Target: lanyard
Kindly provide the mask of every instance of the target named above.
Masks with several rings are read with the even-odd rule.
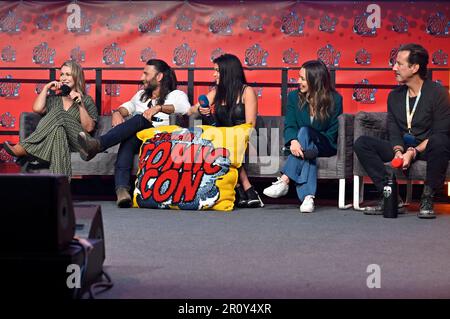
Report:
[[[421,89],[419,92],[416,98],[412,111],[410,113],[409,96],[409,90],[407,90],[406,97],[406,116],[407,122],[408,132],[411,133],[412,121],[417,106],[420,98],[421,96]]]

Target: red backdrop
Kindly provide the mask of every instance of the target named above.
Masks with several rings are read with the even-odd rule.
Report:
[[[435,72],[433,78],[448,86],[449,20],[450,4],[441,2],[376,2],[380,9],[381,27],[370,29],[365,21],[373,11],[366,12],[369,2],[245,1],[149,1],[132,2],[110,1],[77,1],[80,17],[78,27],[76,14],[66,1],[39,2],[14,2],[0,1],[0,44],[1,56],[0,67],[58,67],[67,59],[76,59],[85,67],[142,67],[148,58],[155,57],[163,59],[175,67],[212,67],[211,58],[223,52],[236,54],[247,67],[297,67],[307,60],[320,58],[333,67],[353,67],[390,68],[390,53],[404,43],[416,42],[425,46],[430,54],[430,67],[446,67],[446,71]],[[0,114],[2,121],[0,132],[17,131],[20,111],[30,111],[39,86],[33,83],[22,83],[18,86],[0,82]],[[344,111],[352,113],[360,111],[384,111],[389,88],[359,91],[351,87],[337,89],[344,97]],[[339,71],[336,77],[337,84],[354,84],[366,80],[371,84],[396,84],[391,71]],[[103,85],[102,113],[106,114],[131,97],[138,87],[134,85],[119,84],[111,86]],[[258,88],[260,115],[281,114],[280,88]],[[249,82],[281,83],[281,70],[260,71],[246,71]],[[48,71],[36,70],[0,70],[0,77],[26,78],[31,79],[48,78]],[[139,79],[141,71],[114,71],[103,71],[103,79]],[[195,81],[212,81],[212,71],[195,71]],[[17,135],[0,135],[0,140],[18,141]],[[195,97],[206,92],[209,87],[195,87]],[[187,80],[187,72],[180,69],[177,73],[179,80]],[[288,78],[296,82],[298,70],[290,70]],[[87,79],[95,79],[94,71],[86,71]],[[92,84],[88,91],[94,98],[95,90]]]

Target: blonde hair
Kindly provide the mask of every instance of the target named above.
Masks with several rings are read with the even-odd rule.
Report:
[[[69,60],[64,62],[61,66],[61,67],[66,66],[70,68],[71,69],[71,73],[74,81],[74,90],[83,94],[83,96],[86,92],[86,86],[85,81],[84,72],[81,66],[76,62],[72,60]]]

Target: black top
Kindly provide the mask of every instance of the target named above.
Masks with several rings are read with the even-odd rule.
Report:
[[[233,105],[230,110],[226,105],[220,105],[216,107],[216,111],[215,115],[216,119],[216,126],[227,127],[243,124],[246,122],[245,115],[245,106],[241,101]]]
[[[432,134],[441,133],[450,135],[450,100],[449,95],[445,88],[439,84],[430,80],[425,80],[421,90],[421,96],[416,109],[412,122],[412,126],[411,133],[415,136],[419,143],[428,138]],[[406,116],[406,95],[408,87],[403,85],[390,92],[387,103],[388,105],[388,124],[389,139],[392,146],[399,145],[405,146],[403,140],[403,135],[408,132]]]
[[[242,89],[240,97],[238,102],[229,107],[226,105],[219,105],[215,106],[215,110],[214,117],[216,126],[221,127],[229,127],[246,123],[245,112],[245,105],[242,101],[242,97],[246,86],[244,85]]]

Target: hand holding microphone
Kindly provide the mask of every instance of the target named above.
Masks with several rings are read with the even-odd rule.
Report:
[[[394,158],[391,162],[391,166],[394,168],[398,169],[403,167],[403,158],[399,157]]]
[[[209,101],[206,95],[200,95],[198,98],[199,108],[199,112],[202,116],[208,123],[210,125],[215,126],[216,124],[211,113],[209,102]]]
[[[200,114],[205,116],[209,116],[211,112],[210,110],[209,101],[206,95],[201,95],[198,97],[198,101],[200,105],[199,108],[199,112]]]
[[[69,94],[70,98],[76,103],[80,105],[81,105],[81,94],[77,92],[73,91],[72,90]]]
[[[57,88],[59,85],[59,90],[61,91],[59,95],[62,96],[68,96],[76,103],[80,105],[81,105],[81,97],[82,97],[81,93],[73,91],[72,90],[68,85],[64,84],[60,85],[56,84]]]
[[[391,167],[395,169],[401,169],[405,170],[409,168],[411,161],[412,160],[408,157],[403,157],[395,157],[391,162]]]
[[[391,167],[395,169],[399,169],[403,168],[404,160],[404,155],[400,149],[395,149],[394,153],[394,157],[391,162]]]

